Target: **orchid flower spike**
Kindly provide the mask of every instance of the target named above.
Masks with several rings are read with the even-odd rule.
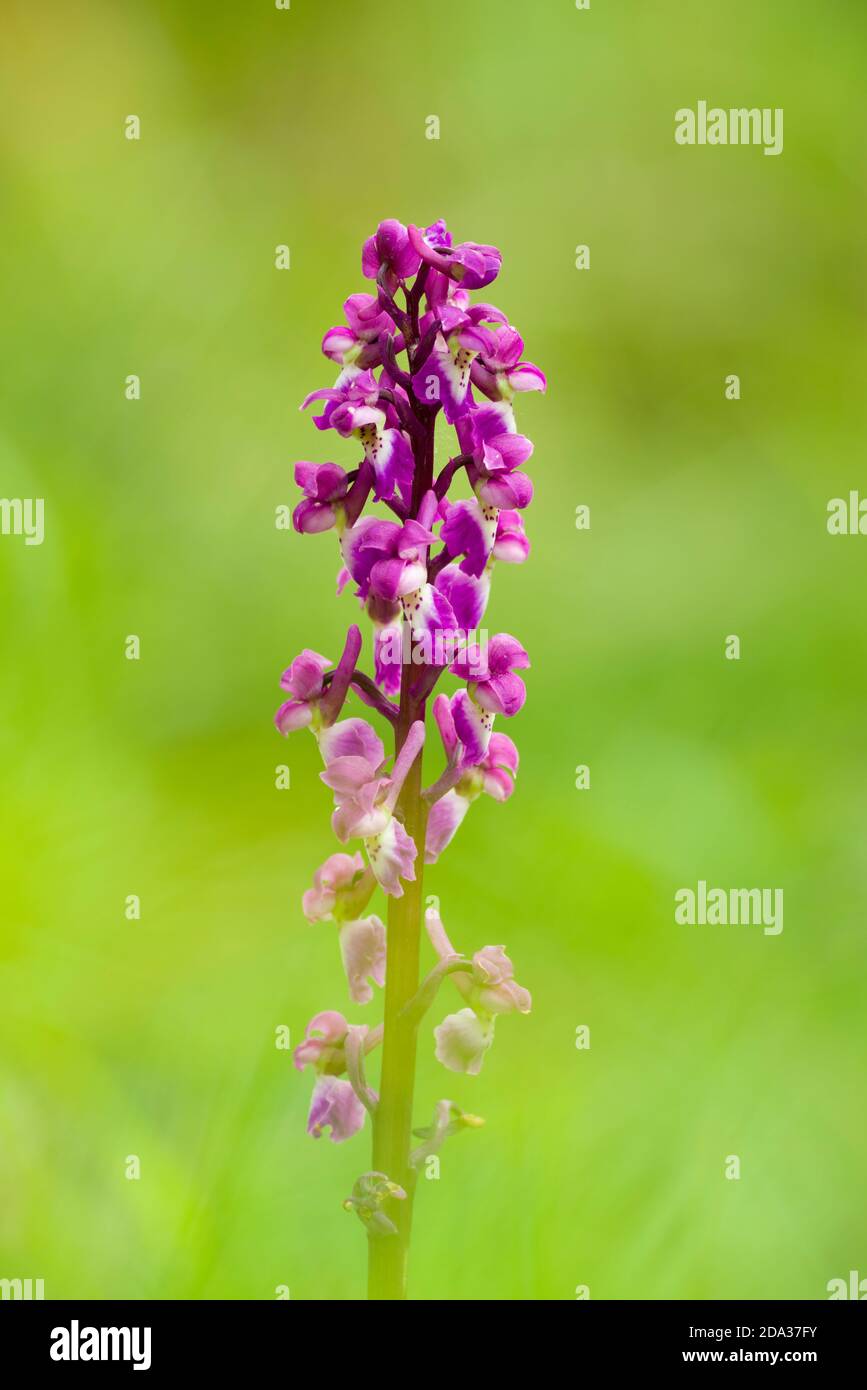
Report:
[[[363,243],[360,269],[366,283],[340,295],[344,315],[320,339],[330,376],[303,398],[317,431],[338,437],[346,462],[300,460],[293,469],[300,495],[291,514],[294,530],[301,538],[334,531],[340,558],[336,592],[370,624],[373,671],[363,670],[361,627],[351,624],[337,665],[315,648],[302,649],[280,677],[284,698],[274,718],[280,734],[310,728],[325,766],[320,779],[333,795],[331,826],[339,844],[317,868],[300,904],[309,923],[333,923],[351,1001],[366,1007],[385,989],[385,1022],[373,1028],[353,1025],[337,1010],[316,1014],[295,1051],[296,1068],[313,1067],[315,1082],[307,1124],[309,1134],[342,1143],[362,1128],[366,1110],[377,1120],[377,1169],[361,1174],[344,1205],[358,1215],[371,1239],[371,1295],[404,1297],[413,1189],[419,1164],[436,1153],[447,1136],[481,1122],[448,1100],[439,1101],[431,1124],[411,1134],[415,1051],[409,1044],[448,974],[461,996],[461,1006],[434,1029],[436,1057],[451,1071],[479,1072],[501,1013],[527,1013],[531,1001],[502,945],[487,945],[470,957],[454,953],[437,913],[427,914],[427,929],[439,959],[417,987],[421,864],[434,865],[480,797],[503,803],[512,795],[520,762],[516,744],[493,722],[516,715],[525,703],[528,653],[515,638],[501,631],[488,642],[483,622],[504,564],[521,564],[530,554],[523,516],[532,500],[533,441],[523,431],[523,412],[548,388],[544,371],[525,356],[523,337],[505,312],[483,294],[501,271],[502,253],[492,244],[455,238],[441,217],[424,226],[385,217]],[[420,773],[429,705],[439,728],[446,764],[422,793]],[[379,1098],[366,1079],[364,1057],[383,1040],[388,1061]],[[374,911],[379,887],[388,899],[388,923]],[[363,704],[365,718],[345,708],[350,689]]]

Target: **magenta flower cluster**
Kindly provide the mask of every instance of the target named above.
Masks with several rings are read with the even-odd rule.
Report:
[[[494,246],[454,241],[442,220],[422,230],[387,219],[362,246],[361,270],[373,288],[349,296],[344,305],[345,322],[326,331],[321,350],[339,368],[335,385],[312,391],[304,401],[318,430],[358,444],[357,464],[298,462],[293,475],[302,495],[292,515],[296,532],[311,534],[334,530],[339,548],[338,594],[349,585],[372,633],[371,675],[361,670],[362,629],[352,623],[339,662],[306,648],[280,677],[285,698],[274,719],[281,734],[306,727],[315,735],[325,768],[320,778],[333,795],[332,830],[341,847],[317,869],[302,904],[309,922],[335,922],[351,1000],[365,1006],[386,982],[387,926],[368,907],[377,888],[393,899],[443,852],[480,794],[505,802],[512,793],[520,759],[514,741],[494,721],[513,718],[524,705],[528,653],[517,638],[503,631],[488,639],[483,623],[496,563],[522,563],[530,552],[522,518],[534,491],[526,470],[534,445],[515,425],[515,399],[521,392],[546,390],[544,373],[523,357],[524,341],[498,306],[470,296],[489,287],[501,269],[501,254]],[[427,912],[426,927],[437,957],[427,994],[449,972],[464,1004],[435,1029],[435,1056],[450,1070],[478,1073],[499,1013],[530,1011],[530,995],[514,981],[512,965],[502,946],[486,946],[469,959],[454,950],[436,912]],[[327,1010],[311,1020],[294,1062],[316,1073],[307,1130],[340,1142],[358,1131],[378,1100],[364,1078],[364,1057],[381,1043],[384,1029],[350,1025],[341,1013]],[[425,792],[421,831],[409,834],[401,797],[407,778],[423,751],[426,705],[446,672],[458,687],[433,699],[433,712],[444,755],[443,769]],[[404,1194],[384,1174],[369,1174],[350,1202],[366,1220],[385,1225],[377,1193]],[[392,756],[368,718],[343,714],[351,690],[395,739]],[[454,432],[455,446],[437,467],[435,427],[440,417]],[[445,1101],[438,1133],[451,1131],[458,1111]]]

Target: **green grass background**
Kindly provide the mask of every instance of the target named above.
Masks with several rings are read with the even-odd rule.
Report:
[[[865,539],[826,534],[827,499],[867,485],[864,463],[863,75],[867,14],[851,0],[609,3],[442,0],[434,7],[353,0],[229,3],[12,3],[4,4],[0,94],[5,301],[0,403],[0,494],[46,498],[45,545],[0,537],[0,871],[0,1276],[44,1277],[47,1297],[246,1298],[354,1299],[364,1293],[365,1237],[339,1204],[369,1160],[369,1133],[339,1147],[304,1134],[310,1083],[274,1045],[274,1030],[346,1000],[333,928],[305,924],[298,903],[315,867],[334,847],[312,738],[281,743],[271,724],[280,670],[304,644],[336,656],[354,605],[334,599],[335,541],[277,531],[274,508],[294,500],[293,459],[354,460],[351,445],[316,433],[296,403],[333,376],[318,341],[360,279],[359,246],[383,215],[425,223],[444,215],[458,236],[501,244],[505,268],[493,291],[549,376],[549,396],[522,401],[518,421],[536,441],[530,563],[498,570],[488,618],[530,648],[529,701],[512,726],[523,760],[513,801],[477,805],[427,884],[461,948],[504,941],[535,1001],[531,1017],[503,1019],[480,1078],[439,1069],[427,1025],[421,1049],[418,1122],[443,1094],[486,1117],[486,1128],[454,1139],[418,1198],[411,1289],[417,1299],[571,1299],[580,1283],[596,1298],[824,1298],[827,1280],[867,1266],[865,1068]],[[785,108],[785,153],[675,146],[673,111],[697,103]],[[696,882],[785,888],[785,931],[675,926],[673,892]],[[292,791],[274,790],[274,767],[290,762]],[[124,400],[126,374],[141,375],[142,400]],[[574,790],[575,764],[591,765],[591,790]],[[576,244],[591,245],[590,272],[574,270]],[[123,918],[128,893],[141,895],[142,921]],[[728,633],[741,636],[740,663],[722,657]],[[127,114],[141,116],[141,141],[122,138]],[[128,633],[141,636],[141,661],[123,659]],[[741,1181],[724,1180],[726,1155],[741,1156]],[[274,246],[286,242],[293,268],[274,270]],[[723,398],[730,372],[741,375],[742,400]],[[141,1157],[141,1181],[124,1179],[126,1155]],[[579,503],[591,506],[591,530],[573,528]],[[423,138],[427,115],[440,116],[441,140]],[[577,1025],[591,1027],[591,1050],[574,1049]]]

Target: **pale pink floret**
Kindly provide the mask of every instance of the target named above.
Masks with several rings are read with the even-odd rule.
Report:
[[[375,914],[365,918],[346,922],[340,928],[340,948],[349,988],[350,996],[355,1004],[369,1003],[373,997],[373,990],[368,982],[371,978],[380,988],[385,985],[386,949],[386,933],[384,924]]]
[[[335,793],[336,808],[332,822],[338,837],[344,842],[354,836],[366,837],[382,833],[388,825],[407,774],[424,742],[424,723],[417,720],[411,727],[390,775],[384,775],[384,763],[373,761],[369,753],[341,754],[331,758],[320,777]],[[383,748],[377,739],[380,753]]]
[[[381,745],[377,739],[378,749],[369,743],[365,752],[343,754],[330,758],[320,778],[335,792],[335,804],[332,825],[336,835],[344,843],[355,836],[364,839],[372,871],[387,894],[402,896],[401,879],[414,879],[415,843],[393,814],[405,779],[423,744],[425,734],[423,721],[416,721],[410,728],[390,775],[386,774]]]
[[[365,846],[373,873],[387,895],[398,897],[403,895],[401,880],[414,881],[415,877],[414,863],[417,857],[417,851],[415,843],[400,821],[393,816],[384,831],[365,840]]]
[[[280,732],[285,734],[308,725],[312,722],[314,703],[323,695],[323,676],[334,664],[331,660],[309,649],[304,649],[283,673],[280,679],[281,688],[294,697],[280,705],[275,715],[275,723]]]
[[[384,747],[381,740],[368,722],[360,717],[353,717],[338,722],[320,732],[319,737],[319,747],[326,765],[338,758],[346,756],[356,756],[362,758],[375,767],[380,766],[385,758]]]
[[[330,1075],[323,1075],[318,1078],[312,1096],[307,1125],[307,1132],[318,1140],[326,1129],[330,1128],[330,1139],[336,1143],[348,1140],[362,1128],[366,1111],[349,1082]]]
[[[300,1070],[309,1065],[318,1071],[338,1075],[346,1069],[344,1046],[349,1027],[348,1022],[342,1014],[334,1010],[327,1010],[315,1015],[308,1023],[303,1041],[295,1048],[293,1058],[295,1067]]]
[[[302,907],[304,914],[311,923],[335,920],[335,916],[339,914],[341,898],[356,884],[364,873],[365,865],[360,851],[353,854],[338,852],[333,854],[315,871],[313,887],[305,892],[302,899]]]
[[[447,792],[434,803],[429,813],[425,843],[425,864],[435,864],[439,856],[451,841],[469,810],[470,801],[453,788]]]
[[[436,1056],[448,1069],[478,1074],[485,1054],[493,1040],[495,1019],[498,1014],[513,1012],[528,1013],[531,1008],[531,995],[514,980],[513,965],[502,946],[485,946],[472,957],[472,969],[456,971],[451,977],[469,1007],[449,1016],[435,1030]],[[428,910],[425,919],[427,931],[433,946],[442,961],[452,960],[457,956],[437,911]]]
[[[486,1053],[493,1041],[494,1031],[493,1019],[480,1019],[472,1008],[467,1007],[447,1017],[434,1031],[436,1058],[449,1070],[475,1075],[479,1073]]]

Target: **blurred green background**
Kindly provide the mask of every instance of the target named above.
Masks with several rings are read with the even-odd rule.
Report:
[[[863,77],[867,11],[852,0],[612,3],[441,1],[435,6],[296,0],[286,13],[269,3],[6,3],[0,52],[5,331],[0,391],[0,494],[47,499],[45,544],[0,536],[2,943],[0,950],[0,1277],[44,1277],[47,1297],[248,1298],[352,1299],[364,1294],[365,1237],[339,1204],[369,1160],[369,1132],[340,1147],[304,1134],[311,1083],[273,1043],[280,1023],[298,1039],[310,1014],[346,1000],[334,929],[304,922],[299,896],[334,843],[313,739],[279,740],[271,724],[280,671],[303,645],[336,655],[354,604],[334,598],[335,540],[276,530],[275,507],[294,502],[293,459],[354,461],[353,445],[316,432],[296,404],[334,375],[318,344],[360,278],[360,244],[382,217],[448,222],[458,238],[499,243],[505,268],[493,291],[549,377],[549,396],[520,401],[519,425],[536,440],[528,565],[498,568],[487,626],[516,633],[532,652],[528,705],[510,727],[523,756],[516,795],[507,806],[479,802],[426,884],[460,948],[504,941],[535,1001],[529,1018],[504,1018],[479,1078],[444,1074],[422,1035],[418,1122],[444,1094],[488,1120],[444,1149],[441,1180],[419,1184],[411,1290],[416,1299],[572,1299],[580,1283],[596,1298],[824,1298],[827,1280],[867,1266],[864,1121],[866,539],[827,535],[826,502],[867,483],[864,465]],[[785,108],[785,153],[675,146],[674,111],[697,103]],[[697,882],[785,889],[785,930],[675,926],[673,893]],[[723,659],[727,634],[741,636],[741,662]],[[291,271],[274,270],[276,244],[291,246]],[[124,919],[125,896],[141,895],[141,921]],[[141,401],[123,398],[127,374],[141,375]],[[724,399],[727,374],[740,374],[742,400]],[[274,767],[286,760],[293,787],[275,790]],[[591,270],[574,269],[576,244],[591,246]],[[728,1154],[741,1156],[741,1181],[724,1180]],[[129,113],[142,119],[139,143],[122,134]],[[140,1156],[141,1181],[125,1180],[126,1155]],[[574,790],[579,763],[591,766],[591,790]],[[590,531],[574,529],[577,505],[591,506]],[[424,139],[427,115],[440,116],[441,140]],[[141,661],[123,657],[131,633],[141,636]],[[589,1052],[573,1045],[579,1024],[591,1028]],[[351,1019],[375,1022],[378,999]]]

